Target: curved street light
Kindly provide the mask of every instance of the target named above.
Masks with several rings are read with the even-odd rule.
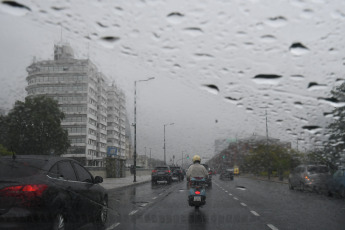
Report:
[[[164,126],[164,148],[163,146],[164,152],[164,165],[166,165],[166,147],[165,132],[166,126],[170,125],[174,125],[174,123],[169,123],[171,124],[166,124],[162,125]]]
[[[133,122],[134,130],[134,168],[133,170],[134,178],[133,182],[136,182],[136,160],[137,156],[136,147],[136,95],[137,87],[136,89],[137,82],[141,82],[148,81],[156,78],[152,77],[144,80],[139,80],[134,82],[134,86],[135,90],[134,95],[134,124]]]

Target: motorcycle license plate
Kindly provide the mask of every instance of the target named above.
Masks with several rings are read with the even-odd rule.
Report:
[[[201,196],[194,196],[194,201],[201,201]]]

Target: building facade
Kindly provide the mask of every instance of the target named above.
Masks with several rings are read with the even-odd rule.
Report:
[[[89,59],[75,59],[72,48],[67,44],[54,45],[54,60],[47,60],[32,63],[27,69],[28,75],[26,79],[28,83],[26,90],[29,97],[37,95],[45,95],[57,100],[60,108],[65,114],[65,118],[62,122],[62,127],[67,130],[71,146],[63,157],[70,157],[75,159],[87,166],[94,166],[103,167],[105,164],[105,158],[109,150],[107,143],[110,129],[108,119],[110,119],[108,103],[113,107],[112,101],[119,101],[118,108],[119,120],[112,124],[114,127],[118,126],[119,135],[120,140],[124,139],[125,134],[122,131],[121,120],[126,116],[125,111],[125,101],[123,92],[118,99],[113,98],[109,101],[108,97],[112,94],[108,91],[116,86],[109,87],[106,78]],[[113,145],[118,147],[121,146],[121,140],[118,145]],[[123,140],[123,146],[125,148],[125,141]]]

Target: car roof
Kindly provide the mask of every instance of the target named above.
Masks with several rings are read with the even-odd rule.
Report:
[[[1,159],[13,159],[14,161],[18,159],[18,160],[23,159],[28,159],[41,160],[45,161],[44,167],[41,169],[45,169],[47,170],[57,162],[59,161],[66,160],[72,161],[77,163],[80,164],[79,162],[73,159],[64,157],[57,156],[51,155],[17,155],[16,153],[15,158],[14,160],[13,157],[14,156],[5,156],[0,158]]]

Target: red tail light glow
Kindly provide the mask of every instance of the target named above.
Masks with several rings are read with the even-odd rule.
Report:
[[[1,193],[5,196],[12,197],[20,197],[25,198],[23,197],[29,198],[38,197],[42,196],[43,192],[48,188],[48,186],[44,184],[31,184],[33,185],[28,185],[12,186],[1,189],[0,192]]]
[[[156,173],[158,171],[156,170],[152,170],[152,173]]]
[[[195,191],[195,194],[200,195],[200,191]]]
[[[170,173],[172,171],[169,170],[164,171]]]

